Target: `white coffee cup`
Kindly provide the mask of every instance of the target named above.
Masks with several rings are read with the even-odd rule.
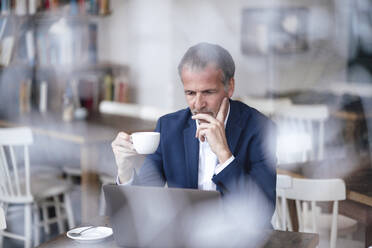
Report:
[[[136,132],[131,135],[133,144],[136,151],[140,154],[150,154],[155,152],[158,147],[160,140],[160,133],[158,132]]]

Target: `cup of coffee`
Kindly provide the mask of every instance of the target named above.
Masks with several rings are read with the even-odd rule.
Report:
[[[131,135],[133,144],[136,151],[140,154],[150,154],[155,152],[158,147],[160,140],[160,133],[158,132],[136,132]]]

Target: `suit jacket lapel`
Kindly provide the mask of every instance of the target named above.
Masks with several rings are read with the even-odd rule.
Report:
[[[184,129],[184,138],[185,158],[187,170],[187,183],[188,183],[187,187],[192,188],[198,188],[198,173],[199,151],[199,140],[195,137],[196,129],[196,125],[195,121],[190,118],[188,122],[188,126]]]
[[[242,131],[242,129],[240,126],[241,119],[238,107],[234,102],[234,101],[230,100],[230,111],[228,119],[226,126],[226,131],[225,129],[227,141],[231,152],[234,154],[235,149]]]

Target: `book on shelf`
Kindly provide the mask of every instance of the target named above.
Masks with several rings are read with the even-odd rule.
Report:
[[[27,13],[27,0],[15,0],[15,14],[18,15],[26,15]]]
[[[10,4],[10,0],[1,0],[1,13],[2,15],[6,15],[10,13],[11,6]]]
[[[79,14],[79,10],[78,3],[77,1],[79,0],[70,0],[70,13],[71,15],[75,15]]]
[[[103,88],[104,86],[103,92],[104,94],[103,99],[106,101],[112,101],[113,99],[113,91],[114,87],[113,78],[112,74],[108,73],[104,76],[104,81]]]
[[[84,0],[77,0],[79,1],[78,3],[79,9],[79,13],[82,14],[86,14],[87,10],[86,7],[87,9],[86,5],[86,1]]]
[[[115,79],[114,92],[114,101],[121,102],[129,102],[129,87],[128,80],[124,77],[120,77]]]
[[[89,0],[89,13],[93,15],[106,15],[110,13],[110,7],[109,0]]]
[[[1,14],[3,15],[7,15],[13,13],[20,16],[28,14],[34,14],[36,13],[37,3],[38,0],[1,0]]]
[[[49,0],[49,9],[52,10],[56,10],[59,6],[59,0]]]
[[[7,15],[13,13],[16,15],[24,15],[29,14],[33,15],[37,12],[44,11],[54,11],[60,8],[65,5],[69,5],[70,15],[84,14],[101,15],[106,15],[110,13],[110,0],[0,0],[0,11],[1,15]]]
[[[88,29],[88,37],[89,35],[88,42],[88,59],[90,63],[96,63],[97,61],[97,50],[98,28],[96,24],[94,23],[90,23]]]
[[[35,14],[38,6],[37,7],[38,1],[39,0],[29,0],[28,5],[28,11],[30,15],[31,15]]]
[[[101,15],[105,15],[109,14],[110,11],[109,0],[100,0],[99,3],[99,14]]]
[[[19,101],[20,113],[26,113],[30,111],[31,107],[31,79],[28,79],[21,82],[19,90]]]
[[[50,1],[53,1],[51,0],[45,0],[41,1],[42,3],[41,8],[46,10],[50,9],[50,4],[51,6]]]

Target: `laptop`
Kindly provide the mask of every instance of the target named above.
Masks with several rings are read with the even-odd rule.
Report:
[[[206,191],[191,189],[136,186],[116,185],[109,184],[103,186],[103,188],[106,204],[106,215],[109,216],[113,231],[114,238],[118,246],[123,247],[187,247],[192,234],[195,229],[195,225],[200,224],[207,213],[219,214],[215,212],[222,208],[222,204],[219,191]]]

